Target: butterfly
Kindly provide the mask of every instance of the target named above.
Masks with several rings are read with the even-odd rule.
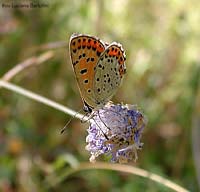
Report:
[[[77,34],[72,34],[69,47],[70,51],[71,60],[78,85],[80,92],[84,105],[84,111],[90,113],[94,110],[102,107],[109,102],[112,97],[116,92],[119,86],[121,85],[123,77],[126,72],[125,59],[126,61],[125,53],[121,45],[121,44],[114,42],[110,44],[104,42],[96,37],[91,36],[87,35]]]

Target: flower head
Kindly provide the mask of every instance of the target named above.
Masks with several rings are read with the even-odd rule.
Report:
[[[113,162],[126,163],[133,160],[137,161],[137,150],[142,148],[143,143],[140,142],[141,134],[146,124],[146,121],[142,113],[138,111],[134,105],[123,105],[119,104],[115,105],[113,103],[109,103],[102,108],[93,112],[92,117],[90,120],[90,125],[88,129],[88,135],[86,138],[87,145],[86,148],[91,154],[90,161],[94,163],[97,156],[104,154],[111,156],[111,161]]]

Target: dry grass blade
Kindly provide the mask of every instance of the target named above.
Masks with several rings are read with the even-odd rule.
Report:
[[[10,81],[13,77],[25,69],[32,66],[41,64],[53,57],[54,55],[52,51],[47,51],[49,52],[44,53],[37,57],[34,56],[34,57],[29,58],[26,60],[18,64],[13,68],[3,75],[2,80],[6,81]]]
[[[35,47],[31,48],[31,50],[33,53],[37,51],[43,51],[53,49],[63,48],[68,47],[68,43],[67,43],[64,41],[55,41],[57,42],[52,42],[43,44]]]
[[[89,170],[96,169],[109,170],[114,171],[112,170],[123,172],[132,174],[146,178],[161,184],[175,191],[180,192],[188,192],[188,190],[178,185],[173,182],[158,175],[139,168],[133,166],[127,165],[118,164],[104,163],[93,163],[95,164],[89,163],[81,163],[75,168],[73,168],[69,171],[63,171],[63,175],[58,176],[60,177],[55,177],[55,174],[52,178],[51,175],[46,180],[50,186],[48,187],[53,187],[71,175],[83,170]]]

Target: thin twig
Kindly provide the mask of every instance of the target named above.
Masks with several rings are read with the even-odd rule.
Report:
[[[53,176],[54,175],[53,177],[49,176],[46,181],[48,181],[49,187],[53,187],[55,186],[71,175],[83,170],[99,169],[106,170],[112,170],[128,173],[143,177],[151,180],[161,184],[178,192],[188,192],[188,190],[178,185],[173,182],[158,175],[139,168],[133,166],[127,165],[116,164],[104,163],[94,163],[96,164],[88,163],[81,163],[75,168],[73,168],[69,171],[63,171],[63,175],[58,175],[60,176],[55,178],[54,172]]]
[[[12,78],[26,68],[30,67],[31,66],[38,65],[53,57],[53,55],[54,55],[52,51],[47,51],[49,52],[44,53],[37,57],[34,56],[34,57],[29,58],[26,60],[18,64],[13,68],[3,75],[2,80],[7,81],[11,80]]]
[[[61,48],[68,47],[68,43],[67,43],[64,41],[55,41],[57,42],[52,42],[40,45],[36,47],[34,47],[33,46],[32,51],[42,51],[52,49],[56,49]]]
[[[82,119],[86,121],[88,120],[87,117],[81,114],[66,107],[51,100],[37,94],[20,87],[11,83],[1,80],[0,81],[0,87],[3,87],[9,90],[13,91],[17,93],[25,96],[32,99],[49,106],[54,108],[67,114],[77,118],[80,119]]]

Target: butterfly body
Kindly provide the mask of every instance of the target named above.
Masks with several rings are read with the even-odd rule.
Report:
[[[86,35],[73,34],[70,39],[70,49],[71,59],[74,71],[80,92],[84,103],[84,107],[87,112],[90,112],[94,109],[100,108],[106,104],[112,97],[116,92],[121,83],[126,70],[125,63],[125,55],[123,50],[120,44],[114,42],[110,44],[105,43],[99,39],[95,37]]]

